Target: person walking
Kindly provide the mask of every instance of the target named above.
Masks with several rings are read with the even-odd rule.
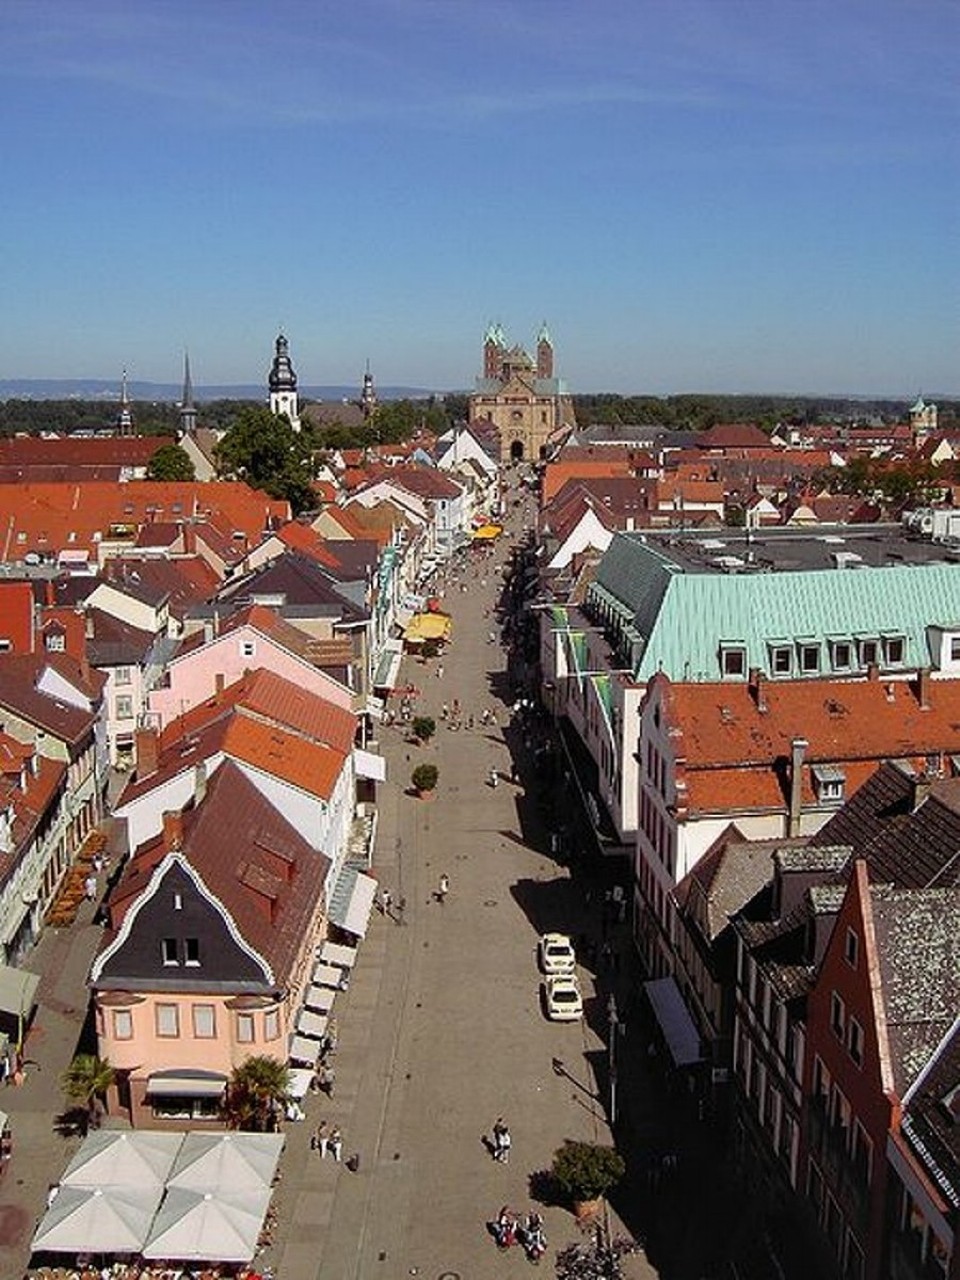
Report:
[[[327,1063],[323,1063],[320,1068],[319,1073],[319,1081],[320,1087],[331,1099],[333,1096],[336,1077],[334,1068]]]
[[[495,1159],[501,1163],[507,1163],[512,1144],[512,1139],[509,1130],[506,1125],[503,1125],[499,1134],[499,1138],[495,1152]]]
[[[336,1125],[331,1132],[327,1141],[327,1145],[333,1159],[337,1162],[341,1162],[343,1142],[341,1130]]]
[[[311,1139],[311,1149],[318,1151],[321,1159],[325,1158],[328,1141],[327,1130],[328,1126],[326,1120],[322,1120],[318,1125]]]
[[[439,879],[436,897],[440,905],[443,905],[449,890],[450,885],[448,875],[442,874]]]
[[[392,903],[392,896],[388,888],[383,888],[381,892],[380,904],[382,914],[386,917],[390,916]]]

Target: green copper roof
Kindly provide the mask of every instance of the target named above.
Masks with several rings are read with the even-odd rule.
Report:
[[[913,668],[931,663],[926,627],[949,624],[960,615],[960,566],[938,563],[858,569],[820,569],[744,574],[686,572],[632,534],[617,534],[601,561],[587,597],[601,615],[618,618],[622,627],[629,615],[641,641],[634,674],[642,682],[661,669],[673,679],[712,680],[721,677],[720,650],[724,643],[746,648],[746,666],[770,673],[772,643],[793,645],[805,640],[823,643],[820,675],[830,671],[826,639],[905,637],[904,667]]]

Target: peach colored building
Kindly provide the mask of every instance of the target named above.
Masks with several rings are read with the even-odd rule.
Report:
[[[110,904],[110,927],[91,969],[99,1055],[110,1060],[117,1077],[109,1099],[110,1110],[124,1112],[135,1126],[220,1124],[231,1072],[250,1055],[266,1055],[286,1062],[288,1043],[311,975],[315,948],[324,931],[324,887],[331,861],[300,835],[233,762],[223,763],[200,802],[182,813],[165,813],[162,834],[142,844],[127,866]]]

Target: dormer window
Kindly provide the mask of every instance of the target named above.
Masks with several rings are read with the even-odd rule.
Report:
[[[832,670],[838,672],[846,672],[852,669],[854,653],[852,641],[845,639],[836,639],[829,642],[830,653]]]
[[[838,803],[843,800],[845,783],[845,775],[842,770],[831,766],[814,766],[812,771],[818,803]]]
[[[45,647],[48,652],[63,652],[65,649],[65,638],[62,632],[51,632],[45,636]]]
[[[905,638],[901,636],[889,636],[884,638],[883,645],[884,665],[888,667],[903,665],[905,656]]]
[[[860,666],[864,668],[878,663],[879,647],[879,641],[872,638],[858,640],[858,644],[859,658]]]
[[[724,677],[743,678],[746,674],[746,650],[744,646],[739,644],[721,644],[720,652],[721,670]]]
[[[161,948],[162,962],[165,967],[176,966],[179,964],[179,957],[177,939],[169,937],[161,938]]]
[[[799,668],[801,675],[815,675],[819,673],[821,658],[819,643],[813,640],[797,642],[797,655]]]

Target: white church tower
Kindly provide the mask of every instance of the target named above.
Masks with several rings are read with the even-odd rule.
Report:
[[[275,348],[275,355],[269,375],[269,406],[272,413],[278,416],[285,415],[289,420],[294,430],[299,431],[301,426],[298,405],[297,379],[289,357],[287,339],[282,332],[276,337]]]

